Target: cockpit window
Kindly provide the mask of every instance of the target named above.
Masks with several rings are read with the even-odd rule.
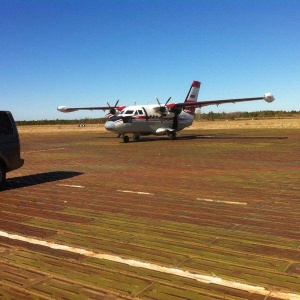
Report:
[[[143,111],[140,109],[138,110],[122,110],[120,113],[120,115],[125,115],[129,116],[136,115],[143,115]]]
[[[134,111],[132,110],[129,110],[125,111],[126,112],[122,114],[126,115],[133,115]]]

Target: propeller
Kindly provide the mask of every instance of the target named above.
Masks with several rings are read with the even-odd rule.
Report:
[[[163,115],[168,109],[166,106],[169,101],[170,101],[171,97],[168,98],[168,99],[163,106],[161,104],[158,98],[156,96],[156,99],[159,105],[159,112],[161,116],[161,121],[162,123]]]
[[[110,107],[110,114],[115,115],[116,115],[117,111],[116,112],[116,108],[119,102],[119,100],[117,100],[114,106],[110,106],[109,102],[107,102],[108,107]]]
[[[168,98],[168,99],[163,106],[161,104],[158,98],[156,96],[156,99],[160,107],[159,106],[159,111],[162,113],[166,111],[167,109],[167,107],[166,106],[169,101],[170,101],[171,97]]]

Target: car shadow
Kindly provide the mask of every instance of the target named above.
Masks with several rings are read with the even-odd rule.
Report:
[[[51,182],[67,179],[84,174],[80,172],[60,171],[54,171],[52,172],[48,172],[31,175],[21,176],[20,177],[8,178],[5,183],[2,189],[3,190],[8,190],[27,187],[30,186]]]

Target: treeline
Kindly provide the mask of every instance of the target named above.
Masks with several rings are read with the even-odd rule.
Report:
[[[196,120],[208,120],[212,121],[217,120],[227,120],[250,119],[276,118],[300,118],[300,111],[266,111],[244,112],[220,113],[216,113],[212,111],[208,113],[196,113]],[[16,122],[18,126],[33,125],[62,125],[83,124],[87,125],[88,124],[104,124],[108,120],[104,117],[105,118],[96,118],[98,119],[92,118],[79,119],[65,120],[61,119],[51,120],[43,120],[21,121]]]
[[[292,110],[294,111],[265,111],[243,112],[220,113],[211,112],[207,113],[197,113],[196,115],[196,119],[199,120],[229,120],[250,119],[254,119],[275,118],[300,118],[300,111],[296,111]]]
[[[41,120],[21,121],[16,121],[16,124],[19,126],[34,125],[61,125],[86,124],[103,124],[106,122],[106,118],[96,118],[98,119],[90,118],[86,118],[84,119],[75,119],[69,120],[65,119],[45,120]]]

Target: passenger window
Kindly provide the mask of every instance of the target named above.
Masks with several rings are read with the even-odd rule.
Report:
[[[8,116],[5,112],[0,112],[0,135],[12,135],[13,133],[13,127],[11,122]]]
[[[143,111],[142,110],[138,110],[138,113],[141,115],[143,115]]]

